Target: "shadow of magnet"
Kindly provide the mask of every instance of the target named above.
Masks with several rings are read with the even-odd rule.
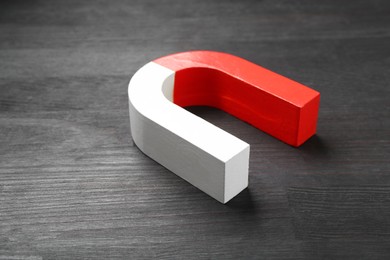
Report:
[[[288,144],[297,147],[315,134],[319,107],[320,96],[319,92],[243,59],[224,53],[208,51],[192,51],[165,56],[148,63],[138,70],[130,81],[128,89],[131,133],[134,141],[141,151],[182,178],[222,203],[226,203],[248,186],[249,144],[182,108],[195,105],[216,107],[246,122]]]

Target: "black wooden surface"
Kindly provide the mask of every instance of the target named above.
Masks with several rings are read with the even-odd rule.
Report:
[[[389,108],[390,70],[390,1],[310,1],[140,1],[31,1],[1,0],[0,8],[0,259],[331,259],[390,259],[390,112]],[[129,131],[127,84],[134,72],[149,61],[171,53],[195,49],[206,49],[227,52],[247,59],[318,90],[322,95],[318,126],[318,134],[297,150],[218,110],[207,108],[189,108],[194,112],[251,144],[249,188],[226,205],[218,203],[141,153],[133,143]]]

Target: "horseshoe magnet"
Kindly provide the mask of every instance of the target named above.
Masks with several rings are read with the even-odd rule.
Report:
[[[170,55],[151,61],[138,70],[130,80],[128,90],[131,134],[134,141],[141,151],[171,171],[222,203],[226,203],[248,186],[249,144],[243,141],[186,110],[182,107],[198,105],[216,107],[246,122],[288,144],[297,147],[315,134],[319,107],[320,96],[319,92],[255,64],[230,54],[208,51],[193,51]]]

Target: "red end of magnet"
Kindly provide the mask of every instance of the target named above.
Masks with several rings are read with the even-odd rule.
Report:
[[[299,146],[315,134],[320,100],[320,93],[299,83],[245,60],[229,54],[206,51],[193,51],[166,56],[153,61],[175,71],[174,96],[174,103],[182,107],[198,105],[215,107],[227,112],[286,143],[295,146]]]

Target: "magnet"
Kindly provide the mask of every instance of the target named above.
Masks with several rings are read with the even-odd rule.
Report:
[[[182,107],[198,105],[216,107],[246,122],[288,144],[297,147],[315,134],[319,107],[320,93],[292,80],[238,57],[224,53],[209,51],[192,51],[168,55],[148,63],[136,72],[130,81],[128,89],[131,134],[135,143],[141,151],[171,171],[222,203],[226,203],[248,186],[249,144],[189,112]]]

